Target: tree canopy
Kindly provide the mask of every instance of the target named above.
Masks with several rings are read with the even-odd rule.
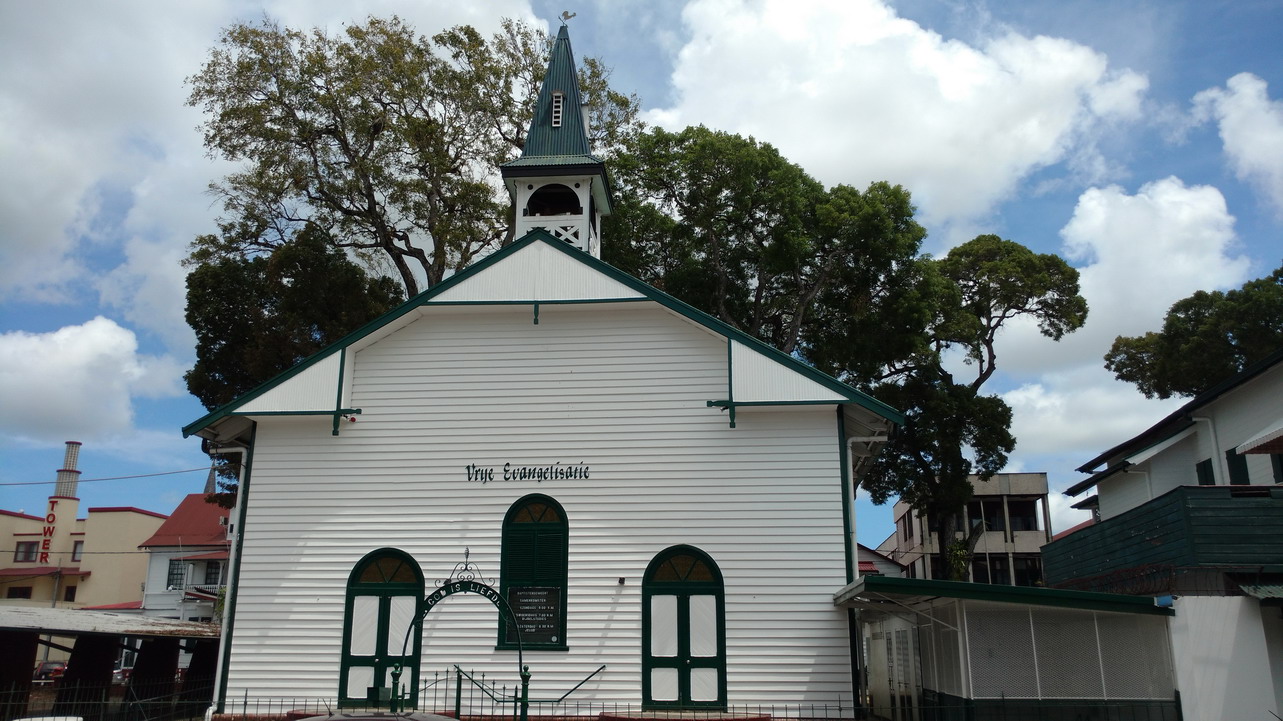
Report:
[[[388,277],[370,277],[319,233],[305,230],[266,256],[214,259],[197,264],[187,277],[187,321],[197,335],[196,365],[184,375],[190,391],[209,409],[223,405],[287,369],[354,329],[398,305],[403,299],[399,285]]]
[[[1105,365],[1118,379],[1133,383],[1147,397],[1195,396],[1283,347],[1283,269],[1283,265],[1269,276],[1247,282],[1239,289],[1228,291],[1198,291],[1172,305],[1165,317],[1161,331],[1130,337],[1118,336],[1104,358]]]
[[[396,17],[349,25],[338,35],[284,28],[271,20],[229,27],[198,73],[188,79],[191,92],[188,103],[205,111],[204,142],[210,155],[238,163],[239,169],[210,186],[224,207],[217,234],[199,237],[194,248],[208,257],[248,257],[280,248],[305,226],[377,268],[390,270],[410,295],[436,284],[509,236],[510,201],[496,180],[498,164],[519,154],[547,62],[548,38],[531,26],[508,19],[489,41],[470,26],[459,26],[426,39]],[[591,57],[580,62],[581,84],[595,129],[591,139],[599,152],[611,150],[640,128],[637,99],[610,89],[605,68]]]
[[[919,252],[926,231],[916,222],[908,190],[878,182],[862,191],[842,184],[828,189],[765,143],[697,126],[675,133],[656,128],[637,137],[635,152],[616,159],[617,209],[605,227],[604,257],[608,261],[724,321],[865,390],[906,413],[906,422],[873,462],[863,484],[877,503],[899,495],[920,511],[942,519],[941,539],[953,539],[954,517],[971,496],[970,473],[987,477],[1003,468],[1016,442],[1010,433],[1011,409],[998,397],[980,391],[996,369],[998,332],[1014,317],[1031,317],[1045,336],[1057,340],[1084,324],[1088,306],[1079,293],[1077,272],[1056,255],[1036,254],[1016,242],[982,234],[937,260]],[[960,380],[947,370],[949,359],[960,355],[974,376]]]

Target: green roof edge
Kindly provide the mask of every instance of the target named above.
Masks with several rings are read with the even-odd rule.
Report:
[[[421,306],[430,304],[432,298],[459,284],[526,246],[542,241],[580,262],[635,290],[644,296],[728,338],[732,338],[766,355],[781,364],[803,374],[866,409],[897,424],[904,423],[904,416],[892,407],[693,307],[596,258],[557,239],[545,230],[535,229],[511,244],[502,248],[445,280],[409,299],[401,305],[361,326],[288,369],[187,425],[182,428],[183,437],[188,437],[221,419],[235,414],[235,408],[258,397],[334,353]],[[531,298],[530,303],[542,302]]]
[[[870,575],[861,577],[834,596],[841,595],[846,591],[862,585],[862,591],[869,592],[895,593],[1011,603],[1015,603],[1154,615],[1174,616],[1174,609],[1157,606],[1153,597],[1082,591],[1050,588],[983,584],[969,582]]]

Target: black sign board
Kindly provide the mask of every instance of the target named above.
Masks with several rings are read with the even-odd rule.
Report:
[[[564,644],[564,633],[561,627],[561,587],[509,587],[508,592],[508,602],[520,626],[522,642],[526,644]],[[511,621],[508,625],[508,641],[515,644],[516,638]]]

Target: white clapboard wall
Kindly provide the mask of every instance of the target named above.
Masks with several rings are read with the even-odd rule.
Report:
[[[423,308],[402,327],[345,356],[348,402],[362,413],[332,436],[330,417],[265,416],[258,418],[227,697],[333,697],[339,676],[345,583],[354,564],[369,551],[387,546],[403,549],[419,562],[430,588],[470,551],[472,560],[498,587],[500,526],[511,503],[532,492],[552,496],[564,507],[569,525],[568,651],[527,651],[535,697],[559,696],[602,664],[608,668],[574,694],[576,700],[639,702],[641,697],[641,582],[646,565],[659,551],[676,544],[696,545],[715,560],[725,578],[728,700],[729,704],[851,702],[850,653],[845,613],[833,607],[832,594],[846,584],[837,421],[833,405],[740,407],[732,429],[726,412],[706,404],[728,396],[728,340],[650,301],[541,306],[536,325],[530,305],[449,305]],[[516,652],[495,650],[498,612],[481,597],[459,594],[442,601],[425,620],[422,670],[427,674],[455,663],[499,681],[516,682]],[[469,483],[464,467],[558,463],[588,465],[589,479]]]

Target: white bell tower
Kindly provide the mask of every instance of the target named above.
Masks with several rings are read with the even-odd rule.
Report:
[[[515,226],[517,238],[537,229],[543,229],[554,237],[599,258],[601,219],[610,212],[609,189],[604,163],[589,152],[587,115],[582,103],[567,28],[563,25],[558,33],[521,157],[500,166],[502,175],[514,200],[516,211]]]

